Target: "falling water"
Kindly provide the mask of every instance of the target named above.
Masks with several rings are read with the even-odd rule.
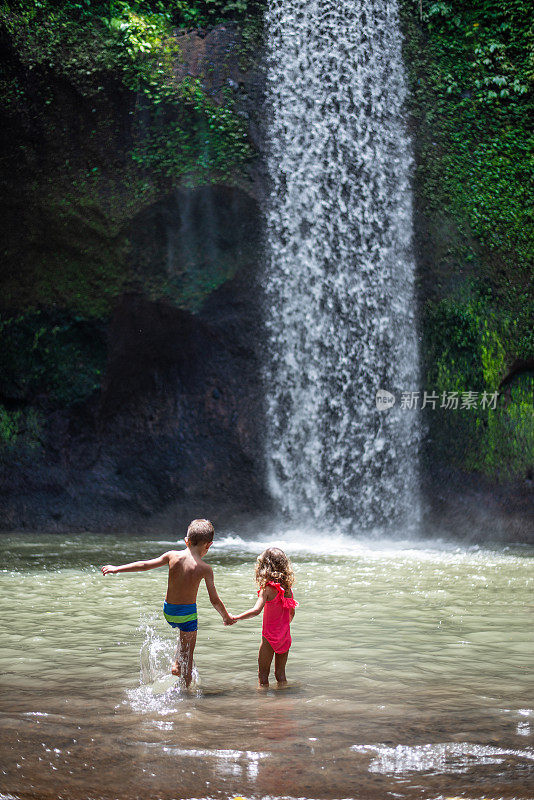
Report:
[[[414,321],[414,268],[412,251],[411,153],[403,113],[405,86],[396,0],[271,0],[265,17],[268,34],[267,125],[267,163],[271,181],[267,215],[267,261],[265,273],[266,323],[268,333],[267,386],[267,455],[270,491],[288,516],[346,528],[400,525],[404,529],[416,523],[418,515],[417,469],[418,431],[414,413],[400,407],[401,392],[417,390],[417,340]],[[375,398],[378,388],[395,394],[396,405],[387,411],[376,409]]]

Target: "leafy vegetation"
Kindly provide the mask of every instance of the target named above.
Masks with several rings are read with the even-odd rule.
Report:
[[[175,187],[246,181],[247,165],[254,155],[243,116],[237,112],[234,92],[229,85],[215,96],[206,90],[208,75],[179,77],[176,68],[182,61],[179,30],[231,21],[239,23],[241,45],[236,57],[247,60],[261,28],[261,4],[253,2],[216,2],[88,0],[67,3],[54,0],[5,0],[0,3],[0,37],[4,55],[0,69],[2,159],[0,169],[2,192],[2,231],[0,349],[0,440],[21,446],[34,428],[31,405],[43,408],[67,406],[89,397],[98,388],[105,359],[105,341],[98,331],[104,329],[115,299],[123,290],[142,290],[152,298],[165,296],[183,307],[196,307],[224,275],[180,275],[172,286],[166,276],[141,276],[130,268],[128,233],[133,219]]]
[[[31,311],[12,316],[0,315],[0,375],[1,379],[0,410],[0,447],[33,450],[41,447],[46,413],[82,401],[99,389],[106,358],[103,332],[93,323],[80,318],[74,319],[66,313]]]
[[[109,76],[120,77],[124,88],[134,92],[138,108],[131,156],[137,166],[147,168],[157,175],[176,182],[188,175],[192,185],[218,180],[231,180],[253,156],[244,121],[235,111],[232,91],[225,91],[222,105],[208,97],[200,79],[177,80],[173,68],[180,59],[180,46],[172,25],[213,24],[227,18],[232,13],[242,17],[250,7],[260,8],[242,1],[235,3],[202,2],[197,6],[181,2],[99,2],[88,0],[79,3],[27,2],[0,5],[0,21],[11,40],[12,46],[28,71],[52,73],[56,82],[58,77],[66,78],[82,95],[96,99],[105,94]],[[13,107],[22,103],[26,90],[7,73],[1,83],[7,102]],[[54,87],[51,81],[45,100],[46,105],[54,105]]]
[[[253,154],[243,122],[227,105],[218,106],[207,100],[199,79],[185,78],[176,89],[181,100],[182,112],[178,120],[170,119],[161,113],[156,115],[148,135],[139,140],[132,152],[132,159],[141,166],[145,166],[172,180],[182,179],[184,186],[210,182],[210,176],[217,175],[220,180],[229,179],[234,165],[247,163],[252,158]]]
[[[523,352],[517,339],[518,321],[514,316],[494,309],[486,296],[477,294],[473,286],[469,299],[447,298],[437,303],[428,303],[426,325],[426,385],[441,397],[443,393],[456,392],[460,398],[466,393],[476,393],[475,403],[472,408],[441,409],[429,410],[428,419],[431,426],[434,449],[439,456],[465,469],[483,472],[496,479],[503,480],[524,476],[531,469],[534,458],[534,375],[524,374],[517,377],[506,392],[500,392],[500,384],[511,362],[512,354],[518,352],[526,359],[532,350]],[[480,403],[484,391],[489,398],[498,393],[495,402]]]
[[[34,408],[10,411],[4,405],[0,404],[0,447],[5,452],[24,450],[33,451],[41,447],[42,415]]]
[[[40,400],[49,406],[62,406],[78,402],[99,389],[106,356],[103,332],[93,323],[64,313],[36,311],[19,314],[14,317],[0,316],[0,332],[2,343],[0,354],[0,374],[2,378],[2,397],[5,402],[22,406]]]
[[[415,179],[419,248],[430,277],[422,281],[425,384],[439,391],[496,391],[514,360],[525,359],[534,354],[533,250],[534,198],[532,179],[532,139],[529,123],[533,110],[534,62],[530,4],[521,0],[476,0],[470,3],[403,0],[401,7],[411,91],[408,108],[416,128],[417,165]],[[501,397],[496,409],[445,411],[429,416],[434,456],[445,453],[460,466],[505,479],[524,475],[533,462],[532,375],[516,380],[508,398]]]

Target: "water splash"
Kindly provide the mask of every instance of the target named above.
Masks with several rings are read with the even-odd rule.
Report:
[[[168,679],[173,658],[174,650],[174,645],[171,641],[160,638],[150,624],[144,623],[142,627],[144,631],[145,637],[140,650],[140,681],[141,685],[153,685],[159,682],[163,679]],[[170,676],[174,681],[174,676]]]
[[[140,650],[140,686],[127,692],[130,704],[135,711],[142,712],[156,712],[164,715],[173,712],[176,708],[176,703],[195,692],[200,692],[200,678],[197,668],[193,665],[192,683],[188,691],[180,680],[175,676],[171,674],[171,666],[176,656],[176,641],[159,637],[150,622],[142,622],[141,627],[145,637]]]
[[[412,251],[411,153],[402,113],[405,90],[397,9],[395,0],[271,0],[266,16],[268,36],[268,82],[267,164],[272,184],[267,211],[267,260],[264,278],[268,354],[265,376],[267,396],[267,458],[270,489],[283,511],[295,520],[307,520],[347,530],[356,522],[364,528],[402,523],[404,531],[418,525],[418,427],[413,412],[399,408],[400,392],[418,389],[418,352],[414,318],[414,269]],[[375,394],[382,388],[394,394],[398,403],[387,412],[375,409]]]

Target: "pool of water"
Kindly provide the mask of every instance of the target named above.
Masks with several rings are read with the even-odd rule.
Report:
[[[199,596],[199,633],[196,654],[197,682],[190,692],[179,689],[169,672],[175,637],[160,613],[166,586],[166,569],[103,578],[99,565],[152,557],[174,546],[172,541],[120,536],[1,535],[2,569],[0,576],[0,730],[0,797],[88,800],[119,798],[355,798],[496,798],[530,800],[534,797],[534,703],[532,679],[533,550],[524,547],[487,550],[444,543],[369,541],[287,530],[278,542],[291,555],[296,574],[295,596],[300,602],[292,629],[293,643],[288,662],[289,689],[256,692],[256,661],[261,625],[260,617],[225,628],[202,587]],[[276,538],[265,533],[252,542],[227,531],[219,536],[209,555],[219,592],[231,613],[245,610],[254,600],[253,564],[257,553]]]

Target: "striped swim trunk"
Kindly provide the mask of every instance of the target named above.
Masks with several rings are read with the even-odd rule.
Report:
[[[197,608],[196,603],[190,604],[172,604],[164,601],[163,612],[165,618],[171,627],[178,628],[182,631],[188,632],[197,630],[198,626],[197,615]]]

